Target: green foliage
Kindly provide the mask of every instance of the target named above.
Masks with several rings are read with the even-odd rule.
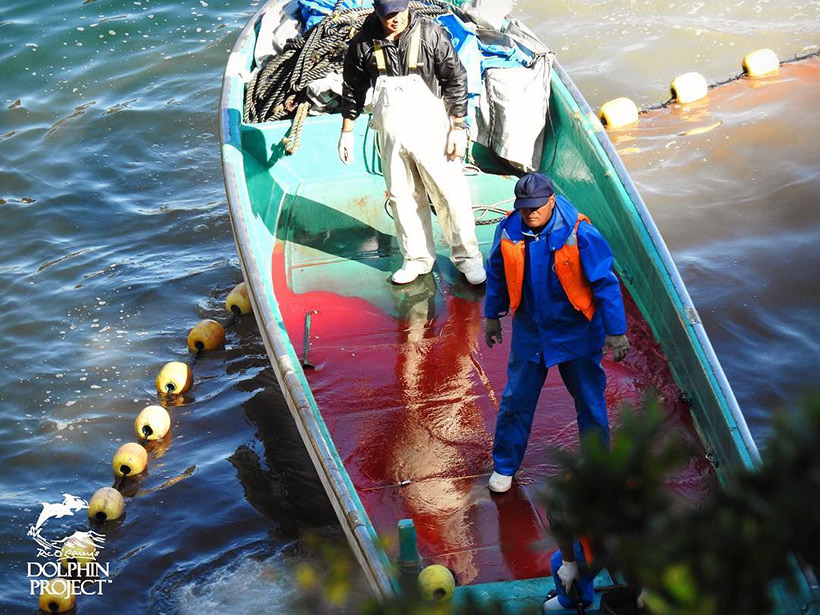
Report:
[[[798,554],[816,570],[820,570],[820,517],[815,506],[820,499],[820,396],[814,395],[806,398],[799,412],[779,415],[774,419],[772,434],[762,455],[763,463],[758,472],[738,472],[728,492],[736,498],[745,500],[751,508],[778,528],[782,542],[791,551]]]
[[[645,605],[657,615],[742,615],[771,612],[770,586],[775,579],[792,580],[791,554],[796,554],[815,567],[820,567],[820,519],[812,505],[820,499],[820,397],[809,397],[798,412],[776,418],[762,465],[754,470],[726,468],[725,489],[715,488],[710,498],[697,507],[684,507],[673,501],[665,484],[692,452],[682,444],[687,438],[673,432],[657,400],[647,399],[641,410],[623,409],[622,422],[608,450],[594,439],[585,442],[580,455],[558,450],[554,455],[561,472],[546,487],[543,495],[554,533],[593,537],[598,563],[623,574],[631,583],[644,589]],[[415,576],[401,577],[405,593],[381,603],[351,580],[355,566],[347,546],[308,536],[305,541],[317,554],[317,564],[301,563],[294,574],[302,590],[304,613],[361,613],[365,615],[499,615],[504,612],[502,604],[479,603],[470,598],[459,604],[432,605],[419,595]]]
[[[582,455],[560,450],[553,453],[560,470],[558,477],[548,482],[544,498],[553,532],[559,534],[593,538],[597,560],[611,569],[622,570],[625,550],[629,551],[635,536],[645,535],[658,518],[668,513],[671,505],[663,482],[687,457],[682,438],[671,437],[667,422],[657,400],[647,400],[640,414],[625,408],[621,427],[614,436],[609,450],[594,438],[585,441]],[[618,554],[613,560],[609,554]]]
[[[647,402],[644,412],[627,411],[610,451],[590,444],[579,458],[557,453],[563,477],[552,481],[545,495],[549,511],[560,511],[558,528],[576,535],[591,535],[603,551],[602,562],[645,590],[647,606],[655,613],[667,615],[740,615],[771,612],[770,586],[777,579],[793,581],[792,553],[817,567],[820,547],[820,519],[811,503],[820,501],[820,397],[810,397],[796,414],[778,416],[761,467],[751,470],[730,467],[725,474],[726,489],[717,489],[708,500],[696,509],[676,507],[664,492],[664,481],[683,457],[672,441],[657,445],[665,424],[656,402]]]
[[[311,554],[311,559],[298,563],[293,574],[300,591],[300,598],[296,606],[297,612],[307,615],[331,614],[382,615],[501,615],[505,612],[502,604],[493,602],[479,602],[471,596],[456,604],[451,603],[435,604],[427,600],[419,593],[416,574],[401,574],[396,567],[394,572],[403,589],[402,594],[382,601],[376,599],[362,578],[349,547],[343,542],[335,541],[316,533],[305,533],[302,538],[304,545]],[[535,608],[531,615],[540,615],[540,608]]]

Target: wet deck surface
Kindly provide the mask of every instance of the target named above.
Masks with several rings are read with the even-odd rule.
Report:
[[[299,228],[290,229],[288,242],[278,243],[272,258],[273,283],[287,331],[300,357],[303,349],[305,313],[312,310],[309,359],[315,368],[306,372],[313,394],[352,481],[378,533],[389,539],[388,553],[396,555],[396,521],[412,517],[419,535],[419,550],[426,563],[442,563],[452,570],[461,585],[548,576],[553,543],[537,497],[537,486],[554,472],[549,453],[552,447],[576,447],[578,438],[573,404],[555,369],[551,370],[539,403],[527,453],[510,493],[492,495],[485,486],[492,470],[491,447],[499,400],[505,384],[510,335],[510,319],[503,319],[505,342],[491,350],[483,343],[482,287],[471,288],[441,254],[433,273],[401,288],[389,283],[390,273],[401,259],[385,242],[381,232],[360,228],[328,233],[322,243],[338,248],[319,256]],[[617,409],[622,402],[637,403],[648,388],[659,389],[673,415],[686,416],[664,358],[636,310],[628,301],[629,333],[634,351],[620,365],[604,359],[608,380],[606,395],[612,427],[618,428]],[[706,460],[694,459],[672,487],[692,498],[700,498],[711,471]],[[481,227],[478,235],[486,252],[493,228]],[[298,218],[311,217],[303,210]]]

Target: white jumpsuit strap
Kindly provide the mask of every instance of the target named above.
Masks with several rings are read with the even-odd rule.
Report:
[[[421,28],[417,26],[413,32],[412,32],[408,48],[407,63],[407,67],[409,74],[414,72],[418,69],[421,43]]]
[[[386,59],[384,51],[383,46],[380,41],[374,41],[374,55],[376,62],[377,68],[380,75],[386,74]]]

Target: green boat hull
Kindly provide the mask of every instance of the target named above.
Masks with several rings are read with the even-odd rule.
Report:
[[[387,284],[390,272],[402,262],[395,246],[393,223],[384,209],[385,192],[372,132],[364,116],[356,122],[357,161],[349,168],[338,162],[335,146],[341,120],[336,116],[310,117],[305,124],[298,153],[286,157],[281,140],[289,134],[290,121],[247,126],[242,121],[244,86],[241,75],[250,72],[257,24],[266,4],[243,30],[230,56],[224,78],[220,113],[221,147],[228,202],[241,265],[262,335],[279,383],[311,457],[353,549],[376,593],[386,597],[402,590],[391,573],[393,565],[360,498],[302,367],[302,346],[286,323],[287,297],[316,292],[337,293],[387,314],[396,312],[400,291]],[[665,355],[675,381],[688,402],[695,427],[720,476],[725,468],[737,465],[752,467],[760,458],[734,396],[685,287],[658,230],[598,120],[558,63],[552,72],[551,119],[543,154],[542,169],[550,174],[559,190],[590,218],[612,246],[621,279]],[[553,581],[548,577],[458,587],[458,600],[469,591],[480,597],[502,599],[511,611],[541,600]],[[469,179],[474,202],[509,209],[515,177],[484,172]],[[781,613],[798,612],[808,589],[803,586],[799,597],[775,587]],[[479,241],[486,255],[494,226],[478,226]],[[440,272],[445,281],[453,279],[440,236]],[[490,157],[477,145],[473,153],[488,166]],[[596,582],[606,585],[612,581],[604,574]],[[277,274],[277,255],[281,256],[282,273]]]

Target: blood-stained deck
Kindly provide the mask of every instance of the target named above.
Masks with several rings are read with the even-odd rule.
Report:
[[[545,515],[538,502],[537,487],[555,470],[550,462],[550,448],[576,446],[578,440],[574,406],[556,370],[551,370],[539,404],[527,453],[510,493],[492,495],[485,486],[492,470],[491,447],[499,400],[505,384],[510,335],[510,319],[504,319],[505,343],[490,350],[483,341],[482,287],[471,287],[447,260],[445,244],[438,238],[439,257],[433,273],[403,287],[391,284],[388,277],[401,261],[392,237],[378,228],[389,229],[390,221],[380,203],[325,196],[321,187],[312,186],[291,202],[271,258],[273,285],[289,338],[297,349],[304,348],[305,314],[310,312],[308,384],[352,482],[378,534],[394,539],[398,519],[413,518],[424,563],[441,563],[453,571],[460,585],[480,584],[549,576],[549,559],[554,547]],[[674,416],[689,417],[664,358],[635,306],[627,297],[629,332],[634,350],[620,365],[604,359],[608,380],[606,396],[612,425],[617,425],[619,405],[638,402],[647,389],[658,389]],[[475,204],[507,202],[515,179],[483,174],[470,179]],[[699,497],[711,469],[705,458],[698,458],[674,484],[689,497]],[[493,226],[478,227],[479,240],[486,255],[492,238]],[[397,556],[397,542],[388,540],[388,554]]]

